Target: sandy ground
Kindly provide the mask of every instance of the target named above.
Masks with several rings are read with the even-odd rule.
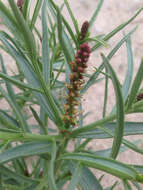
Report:
[[[93,28],[92,32],[93,36],[101,34],[106,34],[111,31],[120,24],[128,19],[135,13],[137,9],[143,6],[143,0],[131,0],[133,1],[127,0],[122,1],[110,0],[105,0],[104,4]],[[102,114],[103,103],[104,91],[104,82],[95,85],[87,91],[84,97],[85,101],[84,100],[83,106],[85,111],[92,111],[92,114],[85,120],[85,124],[86,124],[101,118]],[[136,71],[139,65],[142,56],[143,48],[143,27],[142,23],[143,19],[143,14],[141,13],[124,31],[126,32],[132,29],[138,24],[138,28],[132,36],[132,47],[134,55],[134,71]],[[72,8],[80,26],[85,20],[89,20],[97,6],[98,0],[77,0],[79,1],[73,0],[68,0]],[[116,72],[120,81],[124,81],[125,73],[126,72],[127,58],[126,46],[125,45],[116,53],[111,62]],[[97,66],[101,63],[101,59],[99,53],[104,52],[106,56],[110,51],[123,36],[122,31],[120,33],[114,36],[109,42],[109,47],[100,49],[92,55],[92,57],[89,62],[89,67],[88,72],[90,73],[94,71],[93,66]],[[118,159],[126,163],[143,164],[143,157],[138,154],[131,151],[126,151],[128,152],[123,153],[118,156]],[[94,140],[88,145],[95,150],[103,149],[107,148],[111,146],[111,140]],[[109,113],[112,107],[115,103],[114,93],[113,88],[111,82],[109,85],[110,90],[109,93],[108,108],[107,112]],[[112,184],[115,179],[108,175],[103,179],[102,184],[106,187]],[[128,117],[125,119],[136,121],[142,121],[143,114],[138,115],[140,114]],[[7,63],[8,68],[11,68],[9,65],[12,59],[4,57]],[[134,137],[127,138],[132,141],[141,138],[134,135]],[[123,190],[123,186],[118,186],[115,190]],[[101,175],[101,172],[95,171],[98,177]],[[68,19],[69,17],[65,10],[65,15]],[[60,3],[64,0],[58,0],[56,2]]]

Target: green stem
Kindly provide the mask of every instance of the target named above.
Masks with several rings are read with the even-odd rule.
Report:
[[[56,159],[57,157],[57,160],[60,156],[60,155],[64,153],[68,143],[69,139],[65,138],[67,139],[64,139],[62,143],[61,144],[61,145],[58,150],[57,153]],[[55,179],[58,179],[58,175],[60,171],[62,162],[62,160],[58,160],[58,161],[55,165]]]

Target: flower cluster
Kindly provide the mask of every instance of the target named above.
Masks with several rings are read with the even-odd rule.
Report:
[[[71,125],[74,126],[77,124],[78,108],[79,103],[78,99],[80,96],[80,91],[84,82],[83,75],[85,72],[86,67],[87,69],[87,64],[90,54],[90,48],[88,44],[89,43],[84,43],[80,45],[80,48],[77,52],[75,56],[75,61],[74,61],[70,63],[72,71],[72,72],[69,77],[70,81],[70,83],[66,85],[68,92],[66,98],[66,104],[64,105],[65,113],[64,117],[64,121],[66,125],[67,126]]]

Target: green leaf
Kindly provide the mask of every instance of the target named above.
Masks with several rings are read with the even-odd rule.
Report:
[[[124,136],[135,135],[142,135],[143,133],[143,122],[125,122],[124,125],[125,125],[124,130]],[[85,132],[81,132],[77,137],[81,138],[102,139],[111,138],[111,136],[109,134],[105,133],[105,131],[101,128],[97,128],[93,130],[89,130]],[[110,131],[114,134],[115,132],[116,124],[117,126],[116,122],[110,122],[112,123],[108,123],[104,124],[104,128]]]
[[[132,86],[130,93],[129,98],[127,105],[127,109],[126,107],[127,111],[132,105],[135,99],[138,92],[140,86],[143,79],[142,70],[143,72],[143,59],[142,57],[141,63],[137,72],[133,83]]]
[[[51,148],[52,149],[51,152],[51,159],[49,163],[48,176],[48,178],[50,189],[54,190],[58,190],[57,189],[54,177],[54,167],[56,156],[56,151],[57,149],[56,144],[54,141]]]
[[[17,173],[2,165],[0,167],[0,174],[4,175],[10,178],[15,180],[20,183],[31,183],[35,182],[38,183],[38,180],[26,177],[26,176],[21,175]]]
[[[138,153],[143,154],[143,152],[142,148],[137,147],[135,144],[127,140],[123,139],[123,142],[125,145],[126,146],[130,149]]]
[[[0,78],[1,78],[9,82],[10,82],[20,88],[26,89],[25,88],[30,90],[33,91],[38,92],[42,92],[42,90],[37,88],[35,88],[30,85],[23,82],[19,81],[18,80],[13,78],[14,77],[9,76],[6,74],[0,72]]]
[[[29,127],[26,121],[26,120],[21,112],[21,110],[18,104],[17,104],[14,91],[10,83],[6,81],[5,84],[6,82],[6,86],[8,93],[8,95],[5,93],[1,86],[0,85],[0,90],[1,92],[8,102],[10,106],[11,106],[15,113],[23,130],[23,131],[28,132],[30,131]],[[3,72],[6,74],[7,74],[6,69],[3,62],[2,56],[0,56],[0,63],[2,67]]]
[[[123,99],[125,103],[126,102],[129,92],[132,80],[133,74],[133,55],[131,46],[131,42],[130,35],[129,37],[126,41],[127,50],[128,58],[128,67],[125,78],[122,88]],[[115,105],[114,108],[113,108],[111,113],[115,113],[114,112],[116,109]]]
[[[106,41],[108,40],[121,30],[124,28],[131,22],[142,12],[143,8],[143,7],[139,9],[129,20],[124,23],[120,25],[111,32],[104,37],[103,40]],[[93,48],[92,46],[92,51],[93,51],[101,46],[101,43],[97,43]]]
[[[82,165],[82,169],[80,178],[79,185],[83,190],[93,190],[97,189],[99,190],[103,190],[102,186],[101,186],[99,181],[96,177],[88,167]],[[72,161],[68,161],[70,162],[66,162],[66,165],[68,169],[69,169],[72,174],[72,176],[75,172],[77,167],[77,164]]]
[[[134,169],[128,165],[112,159],[111,158],[107,158],[90,154],[84,153],[68,153],[61,156],[60,159],[68,160],[72,160],[78,162],[79,162],[84,165],[90,167],[95,168],[113,175],[122,179],[136,180],[137,173],[135,169]]]
[[[124,104],[121,90],[120,85],[120,84],[115,73],[113,69],[109,63],[108,59],[103,55],[102,56],[103,60],[106,68],[110,74],[111,75],[111,79],[113,83],[116,99],[117,111],[117,126],[115,131],[113,143],[111,155],[109,155],[113,158],[116,158],[120,149],[120,148],[122,141],[124,130]]]
[[[104,68],[104,63],[102,63],[99,67],[97,71],[92,74],[90,78],[84,86],[82,90],[81,89],[81,93],[85,93],[88,89],[93,83],[93,80],[96,80],[100,73]],[[108,55],[107,57],[109,61],[118,50],[122,45],[128,38],[130,36],[135,32],[136,28],[136,26],[134,29],[130,31],[127,35],[123,37],[111,51]]]
[[[3,19],[4,24],[10,29],[12,33],[19,35],[20,35],[19,28],[18,24],[17,24],[15,19],[13,15],[11,14],[10,10],[6,7],[2,1],[0,1],[0,15]]]
[[[16,49],[6,40],[4,35],[0,33],[0,39],[8,49],[9,51],[15,59],[19,65],[25,76],[29,83],[33,85],[35,89],[36,88],[40,88],[41,86],[34,71],[33,70],[32,66],[30,65],[29,61],[25,56],[20,50],[21,49]],[[56,117],[54,116],[55,112],[52,112],[51,107],[52,105],[53,107],[53,101],[51,106],[51,96],[49,90],[47,95],[47,91],[45,92],[48,97],[48,99],[50,95],[50,101],[47,101],[47,100],[43,94],[39,93],[35,93],[35,95],[38,101],[48,115],[52,121],[56,122],[56,119],[58,124],[58,125],[62,126],[60,121],[58,119],[57,114]],[[45,91],[45,87],[44,90]]]
[[[42,57],[43,71],[43,75],[44,79],[48,86],[50,86],[50,81],[51,75],[50,77],[51,71],[49,50],[49,38],[48,29],[46,15],[47,1],[45,0],[44,1],[42,8]]]
[[[30,12],[29,7],[30,9],[31,0],[24,0],[24,4],[22,9],[23,17],[26,19],[24,20],[28,20],[29,12]]]
[[[130,185],[127,180],[123,180],[123,182],[125,190],[132,190],[131,186]]]
[[[16,20],[19,27],[19,29],[21,32],[21,33],[23,36],[28,52],[29,57],[33,60],[31,61],[34,61],[37,57],[36,47],[34,37],[28,26],[23,17],[21,14],[20,10],[19,10],[14,1],[15,0],[8,0],[11,8],[15,17]],[[32,62],[34,63],[32,64],[36,64],[36,62]]]
[[[49,155],[51,152],[51,144],[48,142],[31,142],[29,143],[25,143],[21,145],[19,145],[15,147],[11,148],[0,154],[0,164],[5,163],[18,158],[30,156],[44,154],[48,153]]]
[[[67,30],[75,44],[78,50],[79,46],[79,45],[74,33],[70,25],[63,15],[61,15],[63,23],[65,26]],[[52,1],[50,0],[50,4],[48,1],[49,6],[51,6],[52,5],[57,12],[57,8],[58,9],[56,4]],[[53,14],[54,16],[55,18],[56,16],[57,15],[53,13]],[[52,10],[52,12],[54,11]],[[52,6],[51,8],[52,9]]]
[[[42,129],[45,135],[46,133],[47,135],[47,131],[45,126],[43,122],[40,118],[37,113],[34,109],[34,107],[33,109],[30,105],[30,110],[31,110],[34,117],[38,123],[39,125]]]
[[[107,104],[108,96],[108,83],[109,79],[108,75],[108,71],[109,70],[105,69],[107,75],[105,77],[105,85],[104,96],[104,100],[103,113],[103,117],[105,117],[106,113]]]
[[[95,22],[98,15],[100,11],[103,4],[104,0],[100,0],[94,13],[89,22],[90,26],[89,24],[89,31],[90,31],[94,23]]]
[[[84,190],[95,190],[95,189],[99,190],[103,190],[103,189],[99,182],[95,176],[91,171],[91,170],[84,166],[83,165],[82,171],[80,183],[80,185],[83,189]]]
[[[76,187],[79,182],[80,182],[81,178],[82,167],[79,163],[75,170],[73,174],[69,185],[68,184],[67,190],[75,190]]]
[[[39,14],[39,13],[43,0],[37,0],[36,5],[33,12],[32,19],[30,24],[30,28],[32,31],[34,27],[38,16]]]
[[[64,2],[68,11],[74,25],[76,32],[77,36],[79,34],[79,30],[77,21],[74,16],[69,4],[67,0],[64,0]]]
[[[73,48],[72,47],[71,43],[66,34],[64,30],[63,31],[62,20],[61,14],[59,9],[57,9],[57,20],[58,24],[57,22],[58,26],[58,36],[61,47],[63,50],[63,52],[65,56],[68,63],[69,63],[73,60],[74,56]]]
[[[3,127],[4,125],[4,128],[12,129],[18,131],[20,128],[18,123],[16,119],[15,121],[15,118],[14,118],[4,111],[0,109],[0,123]]]
[[[23,131],[30,131],[27,129],[29,129],[24,117],[23,116],[21,112],[19,107],[16,106],[18,105],[14,103],[16,102],[12,101],[12,100],[9,96],[3,89],[0,85],[0,91],[2,95],[3,95],[5,99],[9,104],[15,113],[15,114],[17,118],[18,120],[19,118],[19,124],[20,122]]]
[[[131,46],[131,42],[130,35],[129,37],[126,41],[127,50],[128,58],[128,68],[126,74],[125,80],[122,87],[122,90],[124,102],[126,101],[130,88],[132,80],[133,74],[133,54]]]

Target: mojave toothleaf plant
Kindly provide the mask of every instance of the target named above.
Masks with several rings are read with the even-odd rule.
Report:
[[[92,37],[90,32],[105,0],[99,0],[96,8],[89,21],[85,20],[80,29],[78,19],[76,19],[68,1],[64,0],[61,6],[57,5],[55,0],[35,0],[33,6],[33,1],[29,0],[9,0],[5,2],[0,0],[0,10],[1,24],[5,26],[0,32],[0,49],[13,59],[17,72],[13,72],[13,75],[9,75],[6,66],[5,58],[0,55],[1,72],[0,73],[0,97],[2,102],[5,101],[9,104],[8,108],[0,108],[0,188],[6,190],[72,190],[107,190],[115,189],[119,183],[123,185],[124,189],[141,189],[140,183],[143,183],[143,166],[136,164],[130,164],[124,163],[116,159],[120,152],[130,149],[135,152],[142,155],[143,153],[142,149],[136,144],[140,142],[132,142],[125,139],[124,136],[143,134],[143,122],[130,122],[125,119],[125,115],[132,113],[143,113],[143,96],[141,83],[143,78],[142,72],[143,68],[143,58],[139,68],[133,79],[133,54],[131,44],[131,37],[138,27],[134,28],[125,35],[106,56],[101,52],[102,63],[92,74],[87,74],[87,69],[89,64],[88,60],[92,53],[102,46],[107,47],[108,40],[130,24],[142,11],[143,7],[138,10],[133,16],[110,32],[110,33],[99,36]],[[87,125],[84,124],[84,118],[89,116],[87,112],[83,113],[81,100],[84,93],[95,84],[101,81],[105,80],[105,89],[103,92],[104,100],[103,105],[103,117]],[[126,44],[127,52],[127,71],[125,75],[125,80],[122,85],[110,61],[115,54],[123,44]],[[95,139],[106,139],[109,138],[113,139],[112,146],[108,149],[95,151],[87,148],[88,143]],[[106,112],[108,101],[108,84],[110,80],[113,84],[116,104],[109,115]],[[101,185],[107,173],[117,177],[119,179],[113,184],[109,184],[108,189]],[[66,8],[73,24],[71,26],[63,13],[63,7]],[[102,171],[104,175],[97,179],[94,169]],[[71,142],[75,145],[71,153],[67,145]],[[35,121],[34,125],[29,121],[29,117]],[[39,23],[42,25],[39,30]],[[63,95],[58,94],[63,91]]]

